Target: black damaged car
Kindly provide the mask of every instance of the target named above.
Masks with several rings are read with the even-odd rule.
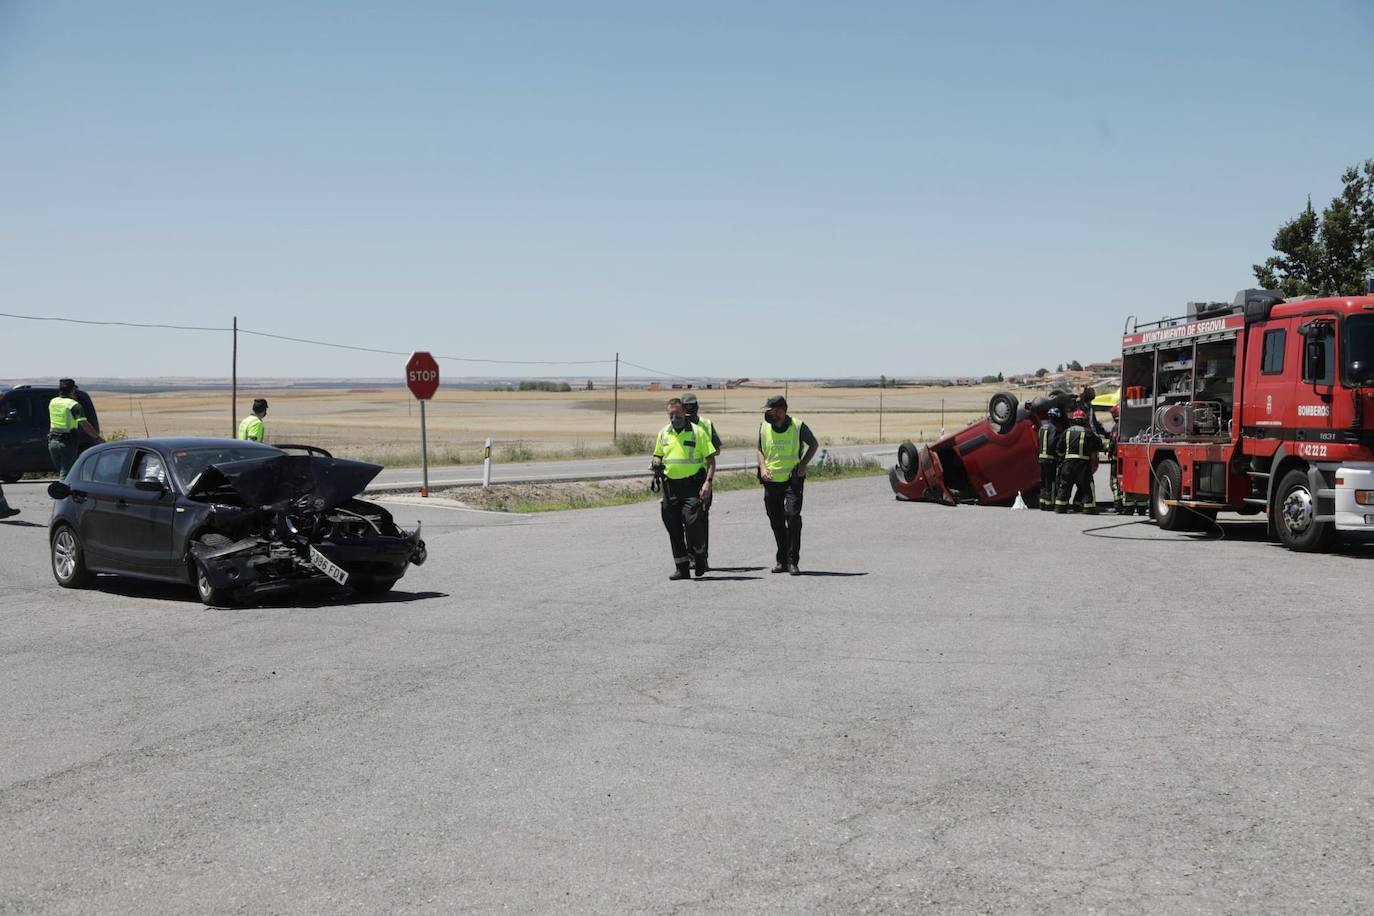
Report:
[[[425,562],[426,549],[418,528],[411,533],[398,527],[384,507],[355,498],[382,469],[379,465],[334,458],[320,448],[205,438],[152,438],[100,444],[83,453],[66,479],[48,487],[55,502],[49,528],[52,570],[62,587],[83,587],[98,573],[193,584],[205,605],[217,606],[327,578],[363,594],[386,593],[410,567]]]

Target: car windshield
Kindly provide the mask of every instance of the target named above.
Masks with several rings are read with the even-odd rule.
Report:
[[[246,459],[259,458],[282,454],[278,449],[268,447],[244,445],[240,446],[227,445],[219,446],[176,450],[172,452],[172,463],[175,474],[184,489],[189,491],[200,474],[211,465]]]
[[[1345,331],[1345,359],[1343,369],[1348,382],[1349,367],[1358,360],[1366,367],[1374,367],[1374,315],[1354,315],[1347,319]]]

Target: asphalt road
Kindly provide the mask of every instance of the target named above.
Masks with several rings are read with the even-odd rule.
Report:
[[[603,479],[619,477],[647,476],[648,454],[641,456],[520,463],[492,463],[492,483],[517,483]],[[481,462],[471,465],[430,467],[429,484],[431,488],[482,484],[484,479]],[[369,492],[419,490],[422,480],[421,468],[390,468],[380,473],[369,488]],[[849,459],[872,457],[888,465],[895,463],[897,447],[896,443],[889,445],[878,444],[826,447],[830,457]],[[722,453],[719,470],[732,470],[755,467],[755,455],[747,449],[729,449]]]
[[[424,518],[431,559],[381,602],[325,595],[264,607],[206,611],[187,588],[110,581],[81,592],[57,589],[47,568],[42,488],[5,487],[24,514],[0,525],[0,913],[650,912],[1359,913],[1374,911],[1374,699],[1371,695],[1374,624],[1367,594],[1374,548],[1299,556],[1263,541],[1261,525],[1233,522],[1205,535],[1165,534],[1138,520],[894,502],[882,478],[813,483],[807,494],[802,577],[770,576],[772,547],[757,490],[719,494],[712,525],[714,572],[702,581],[668,583],[668,546],[653,504],[521,518],[398,503],[400,519]]]

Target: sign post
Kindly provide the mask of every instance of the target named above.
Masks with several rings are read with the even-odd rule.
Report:
[[[428,497],[427,433],[426,429],[425,402],[435,394],[439,385],[439,369],[437,363],[428,351],[415,351],[406,363],[406,385],[420,404],[422,478],[421,497]]]

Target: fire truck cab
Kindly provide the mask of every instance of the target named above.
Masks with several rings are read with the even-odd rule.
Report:
[[[1374,532],[1374,343],[1374,295],[1288,300],[1269,290],[1243,290],[1232,303],[1189,303],[1186,316],[1142,324],[1130,318],[1125,327],[1116,474],[1121,491],[1149,499],[1150,514],[1162,528],[1173,530],[1204,526],[1220,512],[1267,513],[1270,535],[1294,550],[1322,550],[1342,531]]]

